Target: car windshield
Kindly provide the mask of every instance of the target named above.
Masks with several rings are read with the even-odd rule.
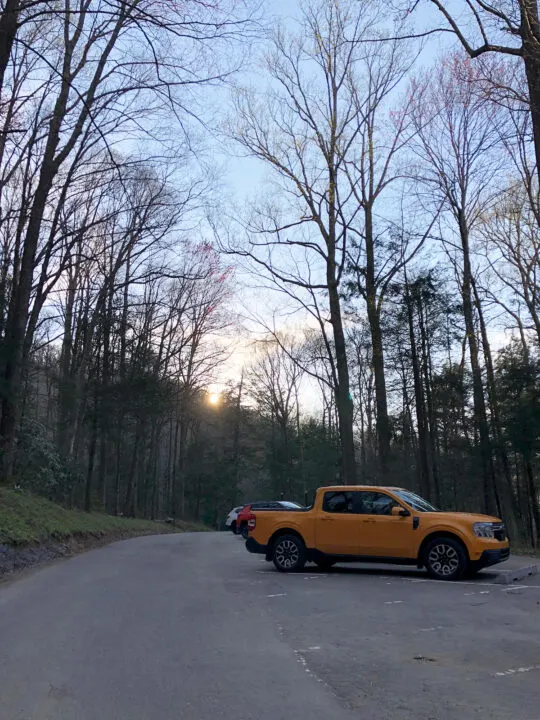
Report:
[[[394,490],[395,495],[396,495],[407,503],[411,507],[415,510],[421,512],[438,512],[437,508],[436,508],[427,501],[414,493],[404,490]]]

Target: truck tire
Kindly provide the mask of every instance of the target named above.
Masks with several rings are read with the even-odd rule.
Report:
[[[281,572],[292,572],[300,570],[304,567],[306,560],[306,550],[304,542],[299,536],[291,534],[283,534],[276,539],[273,545],[272,554],[272,559],[277,570]]]
[[[468,560],[464,549],[460,542],[450,537],[436,537],[427,546],[424,553],[424,562],[430,576],[436,579],[451,581],[461,579],[467,570]]]

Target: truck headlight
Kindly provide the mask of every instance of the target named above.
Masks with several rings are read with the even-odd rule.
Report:
[[[474,534],[478,537],[485,538],[494,538],[494,529],[492,523],[484,522],[480,522],[473,525],[473,530]]]

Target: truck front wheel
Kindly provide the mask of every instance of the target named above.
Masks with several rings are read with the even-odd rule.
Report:
[[[441,580],[458,580],[462,578],[467,568],[467,557],[464,549],[460,542],[449,537],[438,537],[431,541],[425,549],[425,564],[429,574],[434,578]]]
[[[277,570],[281,572],[291,572],[300,570],[304,567],[306,560],[306,549],[304,543],[300,537],[292,534],[285,534],[278,537],[275,541],[273,547],[272,559]]]

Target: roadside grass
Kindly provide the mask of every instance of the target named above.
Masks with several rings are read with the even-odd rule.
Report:
[[[74,538],[78,539],[91,538],[100,539],[136,536],[136,535],[209,530],[205,527],[194,523],[177,521],[174,527],[165,523],[117,517],[98,513],[86,513],[81,511],[69,510],[45,499],[8,488],[0,488],[0,544],[15,546],[25,546],[37,544],[52,540],[61,542]]]
[[[511,546],[511,554],[516,555],[532,556],[540,558],[540,548],[535,548],[517,547]]]

